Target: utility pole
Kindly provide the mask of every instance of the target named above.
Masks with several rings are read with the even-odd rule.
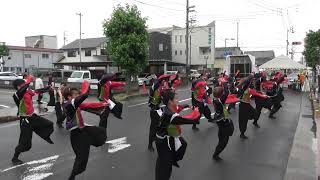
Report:
[[[81,62],[82,64],[81,57],[81,43],[82,29],[82,23],[81,25],[82,21],[82,16],[84,15],[80,12],[81,13],[76,13],[76,15],[78,15],[80,19],[80,33],[79,46],[79,50],[80,64],[80,71],[81,69]]]
[[[189,50],[190,52],[189,55],[190,53],[189,58],[190,56],[189,62],[190,68],[192,64],[192,31],[194,27],[194,23],[196,22],[195,17],[191,17],[190,20],[190,26],[192,26],[188,29],[190,29],[189,34],[190,32],[189,37],[190,35],[189,44]]]
[[[189,66],[190,66],[188,62],[189,60],[189,14],[190,12],[194,12],[193,8],[195,8],[195,6],[189,6],[189,0],[186,0],[186,34],[185,38],[186,48],[186,73],[187,75],[189,70]]]
[[[289,32],[292,33],[294,33],[294,30],[292,26],[291,25],[290,29],[287,29],[287,33],[286,46],[286,54],[288,57],[289,53]]]
[[[65,46],[67,40],[66,35],[66,31],[63,32],[63,36],[64,44],[63,45]]]
[[[239,20],[237,20],[237,47],[239,47]]]

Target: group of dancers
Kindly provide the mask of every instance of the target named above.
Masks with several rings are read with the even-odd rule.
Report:
[[[286,76],[279,72],[272,79],[267,81],[264,73],[254,73],[244,78],[239,78],[239,72],[233,76],[222,74],[213,83],[213,88],[207,84],[208,75],[202,76],[192,82],[191,92],[192,104],[179,105],[175,90],[182,82],[178,75],[163,75],[155,80],[150,88],[149,97],[150,117],[151,121],[150,125],[148,149],[154,151],[153,142],[155,142],[158,155],[156,163],[155,180],[169,180],[172,172],[172,166],[179,167],[178,161],[182,160],[186,151],[187,143],[183,137],[181,125],[190,124],[195,132],[199,130],[198,125],[202,114],[209,122],[215,124],[219,127],[218,136],[219,141],[213,154],[213,159],[217,161],[222,160],[219,155],[225,148],[234,131],[233,121],[229,117],[230,111],[239,101],[239,118],[240,138],[247,139],[246,132],[248,120],[254,120],[253,124],[258,128],[260,127],[258,123],[262,108],[270,109],[270,118],[275,118],[274,114],[281,108],[281,103],[284,99],[281,86]],[[50,144],[54,144],[50,137],[54,130],[53,122],[35,113],[32,97],[36,95],[48,92],[50,96],[50,104],[54,105],[57,119],[56,126],[62,129],[64,120],[66,130],[70,131],[70,142],[76,158],[68,180],[74,180],[76,176],[85,171],[91,146],[98,147],[104,145],[107,138],[107,131],[108,117],[111,112],[117,119],[122,119],[122,111],[123,105],[113,97],[112,89],[123,89],[126,83],[115,81],[117,74],[106,73],[99,79],[97,101],[93,102],[86,101],[90,91],[90,86],[88,82],[84,81],[81,89],[69,86],[63,81],[58,89],[53,88],[53,82],[40,89],[33,90],[30,86],[34,79],[31,75],[23,79],[16,79],[13,84],[16,91],[12,97],[18,108],[17,113],[20,119],[20,136],[12,160],[14,164],[24,163],[19,158],[22,153],[30,150],[32,145],[32,137],[33,131]],[[100,121],[96,126],[87,124],[81,112],[84,111],[97,115]],[[183,116],[178,114],[185,109],[192,109],[191,113]],[[213,118],[209,106],[213,106],[215,111]],[[253,97],[256,105],[255,109],[250,103]],[[261,91],[261,87],[267,90],[265,95]]]

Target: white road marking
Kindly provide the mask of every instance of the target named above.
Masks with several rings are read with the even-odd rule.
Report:
[[[54,156],[48,157],[43,159],[37,160],[32,161],[18,165],[5,169],[0,171],[1,173],[12,170],[13,169],[17,169],[15,168],[21,167],[27,165],[42,164],[50,162],[51,163],[52,161],[56,161],[56,160],[59,156],[60,155],[56,155]]]
[[[120,138],[112,140],[106,142],[106,144],[110,144],[109,147],[108,152],[110,153],[114,153],[118,151],[122,150],[131,146],[130,144],[127,144],[127,137],[124,137]]]
[[[128,106],[128,108],[139,106],[147,104],[149,102],[145,102],[141,103],[133,105]],[[191,98],[186,98],[188,99],[184,99],[179,101],[180,103],[183,102],[191,100]],[[160,107],[164,107],[164,105],[163,105]]]
[[[4,105],[2,105],[0,104],[0,107],[9,108],[11,107]]]
[[[203,117],[199,118],[201,119],[205,119],[204,115]],[[211,116],[215,114],[216,113],[211,113]]]
[[[0,93],[12,94],[16,93],[13,91],[0,91]]]
[[[37,173],[35,174],[34,174],[24,177],[23,180],[41,180],[46,178],[54,174],[52,173]]]

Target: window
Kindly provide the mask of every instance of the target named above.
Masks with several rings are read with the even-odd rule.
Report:
[[[31,58],[31,54],[24,54],[24,58]]]
[[[76,57],[76,51],[68,51],[68,55],[66,56],[71,57]]]
[[[85,56],[91,56],[91,50],[85,50]]]
[[[182,50],[180,50],[180,55],[182,55]]]
[[[176,34],[175,37],[175,43],[177,43],[178,36]]]
[[[101,55],[107,55],[106,50],[107,49],[101,49]]]
[[[183,36],[181,34],[180,37],[180,43],[182,43]]]
[[[175,55],[177,55],[177,50],[175,50]]]
[[[42,54],[42,58],[44,59],[48,59],[49,58],[49,54]]]
[[[159,51],[162,52],[163,50],[163,44],[159,44]]]
[[[84,73],[83,78],[84,79],[89,79],[89,73]]]

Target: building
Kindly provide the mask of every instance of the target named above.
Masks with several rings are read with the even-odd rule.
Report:
[[[204,68],[214,68],[215,51],[210,51],[215,48],[215,42],[214,38],[215,30],[215,21],[205,26],[190,27],[189,48],[189,58],[188,63],[192,69],[196,69],[200,70]],[[186,65],[186,29],[174,26],[171,31],[172,53],[172,58],[173,62],[174,62]]]
[[[18,73],[26,72],[30,72],[30,73],[36,70],[50,70],[54,68],[52,63],[54,63],[60,59],[63,55],[62,51],[57,49],[41,48],[26,47],[20,46],[8,46],[9,50],[9,55],[8,57],[4,57],[4,61],[5,63],[3,67],[4,72],[5,71],[10,71]]]
[[[76,40],[62,47],[61,49],[63,52],[63,57],[59,61],[55,63],[55,66],[60,68],[64,67],[64,69],[81,69],[95,69],[103,69],[107,68],[110,72],[114,71],[111,66],[112,62],[108,59],[106,50],[106,46],[107,38],[103,37],[99,37],[101,38],[95,38],[81,39],[81,60],[80,62],[79,47],[79,39]]]
[[[44,48],[52,49],[56,49],[58,48],[57,41],[57,36],[39,35],[35,36],[29,36],[25,37],[25,46],[27,47]]]
[[[232,55],[242,55],[243,53],[239,47],[219,47],[215,49],[215,60],[214,67],[217,71],[218,72],[222,72],[224,68],[226,60],[226,57]]]
[[[256,66],[258,67],[267,62],[275,58],[275,54],[273,50],[268,50],[270,51],[249,51],[245,52],[245,54],[249,54],[253,56],[255,56],[255,58]]]

